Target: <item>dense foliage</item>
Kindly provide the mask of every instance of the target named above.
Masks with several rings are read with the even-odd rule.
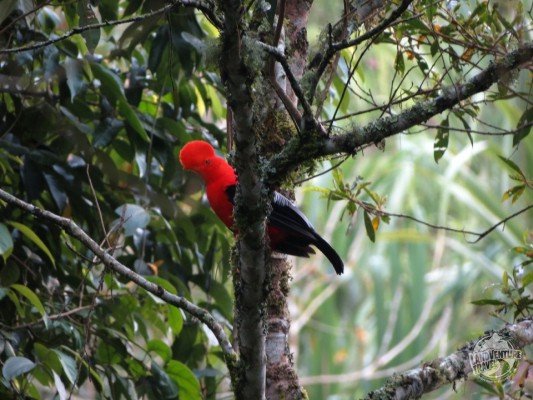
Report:
[[[122,262],[172,292],[186,296],[231,322],[232,302],[228,288],[230,245],[223,226],[201,202],[199,182],[184,175],[178,166],[177,151],[188,139],[206,137],[223,146],[221,131],[211,121],[224,113],[218,93],[219,78],[200,67],[199,39],[212,35],[212,29],[190,9],[179,9],[162,16],[143,19],[124,28],[94,30],[33,51],[2,58],[0,69],[2,80],[0,159],[2,188],[45,209],[73,219]],[[53,226],[11,207],[1,208],[0,249],[2,254],[0,320],[0,347],[4,367],[0,398],[18,394],[38,398],[41,387],[55,387],[61,399],[90,379],[104,398],[116,398],[149,394],[151,398],[197,398],[213,396],[220,376],[217,349],[197,321],[103,269],[86,250]],[[88,2],[63,2],[59,8],[45,7],[23,19],[21,14],[30,10],[33,2],[1,2],[1,47],[13,47],[48,38],[56,32],[96,21]],[[101,19],[108,21],[135,15],[163,6],[163,2],[121,2],[111,0],[100,2]],[[100,40],[99,54],[92,53]]]
[[[204,138],[226,153],[224,89],[217,71],[217,24],[194,9],[168,5],[164,0],[34,1],[0,1],[0,50],[49,41],[36,49],[0,54],[0,187],[26,201],[73,220],[120,261],[172,293],[178,293],[213,313],[230,330],[234,321],[230,262],[233,239],[205,204],[199,179],[182,172],[175,155],[187,140]],[[522,271],[530,252],[526,218],[510,221],[503,232],[473,250],[451,233],[436,234],[421,225],[409,225],[382,212],[391,208],[440,225],[476,230],[496,223],[531,198],[531,141],[526,139],[531,127],[530,75],[527,71],[510,77],[482,99],[465,99],[461,106],[428,122],[431,137],[413,139],[410,135],[380,151],[365,148],[357,161],[349,160],[324,181],[316,180],[305,195],[310,217],[335,244],[348,265],[348,279],[333,281],[323,273],[307,274],[318,261],[307,262],[295,272],[293,308],[296,357],[308,378],[312,398],[325,398],[334,391],[329,384],[342,384],[347,396],[357,379],[367,379],[359,390],[373,389],[372,380],[389,376],[396,366],[412,367],[430,355],[442,355],[448,336],[457,337],[450,349],[484,331],[486,312],[464,306],[474,299],[481,305],[496,305],[508,321],[531,314],[528,286],[533,278]],[[69,398],[72,393],[84,398],[214,399],[217,393],[229,391],[227,373],[217,341],[199,321],[105,269],[93,255],[57,227],[9,205],[0,206],[0,398]],[[344,49],[335,63],[340,67],[317,87],[319,113],[336,134],[388,114],[396,115],[419,99],[433,98],[440,89],[489,66],[489,55],[504,56],[509,47],[520,46],[530,34],[523,2],[512,2],[516,9],[492,7],[485,2],[419,1],[403,22],[375,38],[376,49]],[[255,48],[250,61],[260,73],[265,57]],[[326,28],[311,54],[322,54],[328,41]],[[101,21],[102,29],[87,29],[56,41],[58,36]],[[289,177],[295,181],[318,167],[313,163]],[[252,27],[261,14],[260,5],[250,11]],[[476,136],[479,132],[494,136],[490,146]],[[362,370],[370,364],[366,372],[343,378],[341,372]],[[437,334],[445,339],[441,349],[430,339]],[[486,293],[485,287],[496,283],[501,291]],[[326,374],[339,374],[341,378],[321,381]],[[257,85],[259,96],[266,94],[265,85]],[[474,157],[490,152],[482,163]],[[114,22],[133,18],[126,26]],[[514,151],[516,163],[506,160]],[[338,24],[332,34],[341,35]]]

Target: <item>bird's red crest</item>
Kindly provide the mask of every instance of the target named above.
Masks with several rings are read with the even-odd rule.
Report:
[[[204,141],[196,140],[187,143],[181,150],[179,154],[179,159],[184,169],[195,170],[205,162],[205,160],[213,158],[215,154],[214,148],[208,143]]]

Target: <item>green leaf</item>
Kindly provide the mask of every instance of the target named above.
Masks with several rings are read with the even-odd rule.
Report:
[[[13,248],[13,243],[11,235],[5,224],[0,223],[0,253],[2,256],[5,263],[12,252]]]
[[[501,156],[498,156],[507,166],[519,174],[523,177],[524,177],[524,175],[521,170],[514,162],[509,159],[505,158]]]
[[[180,309],[174,306],[170,305],[168,305],[168,314],[167,321],[174,334],[174,335],[178,335],[181,331],[183,327],[183,317],[182,313]]]
[[[62,366],[56,353],[42,344],[35,342],[33,348],[33,352],[35,356],[38,360],[40,365],[44,365],[49,368],[56,372],[60,373],[62,370]]]
[[[99,22],[93,10],[87,0],[83,1],[78,1],[78,5],[79,21],[80,26],[86,26],[92,24],[96,24]],[[92,55],[97,46],[100,39],[100,29],[90,29],[82,32],[81,34],[85,41],[88,50]]]
[[[531,124],[533,121],[533,107],[524,111],[524,112],[519,121],[517,125],[517,130],[513,138],[513,146],[517,146],[524,138],[528,136],[532,128]]]
[[[56,389],[59,396],[59,400],[67,400],[69,396],[64,384],[59,376],[54,370],[53,373],[55,388]]]
[[[164,363],[167,363],[172,357],[172,351],[168,345],[161,340],[159,339],[153,339],[148,342],[146,350],[149,352],[154,352],[159,355],[162,359]]]
[[[19,0],[3,0],[0,4],[0,26],[4,20],[11,14],[11,12],[17,9],[18,1]]]
[[[70,98],[73,102],[77,94],[84,88],[85,84],[83,78],[83,63],[81,60],[75,59],[68,57],[64,63],[63,66],[65,70],[67,79],[67,84],[69,88],[70,92]]]
[[[190,400],[200,400],[202,399],[199,382],[193,372],[184,364],[176,360],[172,360],[167,364],[166,371],[173,381],[178,385],[179,389],[180,398]]]
[[[96,79],[100,81],[101,85],[101,89],[104,94],[113,101],[117,101],[120,97],[125,99],[124,93],[124,89],[120,78],[106,67],[100,64],[96,63],[91,63],[91,69]]]
[[[499,300],[493,299],[479,299],[481,300],[476,300],[471,302],[472,304],[477,305],[492,305],[497,306],[506,305],[506,303]]]
[[[156,385],[159,392],[163,399],[173,399],[177,397],[179,393],[179,389],[175,382],[156,362],[152,362],[151,367],[151,372],[155,380]],[[190,399],[186,396],[183,396],[184,399]]]
[[[518,185],[514,187],[510,189],[509,189],[505,192],[504,193],[502,197],[502,201],[504,201],[510,198],[513,204],[517,201],[524,192],[525,190],[525,185]]]
[[[118,107],[120,112],[126,119],[131,126],[143,141],[149,142],[150,140],[148,135],[134,109],[130,105],[125,98],[118,98]]]
[[[405,63],[403,53],[402,51],[397,51],[396,57],[394,65],[396,71],[403,75],[405,71]]]
[[[55,268],[55,260],[47,246],[44,243],[35,233],[35,232],[25,225],[17,222],[11,221],[7,221],[7,223],[17,229],[25,236],[40,248],[47,256]]]
[[[2,373],[4,378],[9,381],[32,370],[36,365],[35,363],[27,358],[23,357],[14,356],[7,359],[2,369]]]
[[[11,284],[10,288],[15,290],[23,296],[30,301],[30,302],[37,310],[41,315],[41,316],[46,317],[46,312],[44,307],[37,295],[29,288],[23,285],[17,284]]]
[[[71,384],[75,384],[77,380],[78,370],[75,359],[70,356],[57,349],[52,349],[57,355],[62,366],[64,372]]]
[[[441,127],[438,129],[434,144],[434,159],[436,163],[440,160],[446,151],[448,147],[449,141],[449,137],[448,120],[447,118],[441,123]]]
[[[374,226],[370,217],[368,213],[365,210],[364,215],[364,222],[367,235],[372,242],[375,242],[375,233]]]
[[[344,183],[342,171],[341,172],[340,168],[336,168],[332,171],[332,175],[334,179],[335,184],[339,190],[344,188]]]
[[[533,272],[528,272],[522,279],[522,283],[523,287],[527,287],[529,285],[533,282]]]
[[[149,142],[150,140],[138,116],[125,97],[123,85],[119,77],[104,66],[96,63],[91,63],[91,68],[95,77],[100,80],[102,92],[111,100],[117,102],[120,113],[126,120],[143,141]]]

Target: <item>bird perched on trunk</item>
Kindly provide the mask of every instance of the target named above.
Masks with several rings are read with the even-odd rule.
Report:
[[[315,230],[305,215],[287,198],[275,191],[272,203],[272,209],[267,221],[267,229],[271,248],[278,252],[294,256],[307,257],[315,252],[311,245],[316,247],[326,256],[333,266],[337,274],[342,274],[344,270],[343,262],[337,253]],[[185,170],[191,170],[199,174],[205,182],[207,197],[211,207],[226,226],[235,232],[233,212],[237,181],[237,176],[232,166],[223,158],[216,155],[213,147],[205,141],[191,141],[184,146],[180,152],[179,157],[180,162]]]

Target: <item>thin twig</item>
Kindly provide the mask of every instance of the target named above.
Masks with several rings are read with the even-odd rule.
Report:
[[[403,0],[401,4],[391,13],[389,17],[384,19],[380,24],[355,39],[348,41],[344,40],[340,42],[329,45],[321,61],[313,78],[312,85],[309,91],[308,97],[309,101],[313,101],[318,83],[332,57],[338,52],[346,48],[355,46],[382,33],[390,24],[400,17],[402,14],[414,0]]]
[[[512,214],[503,219],[486,230],[482,232],[477,232],[433,224],[422,220],[407,214],[396,213],[392,213],[377,209],[372,205],[357,199],[351,199],[349,200],[357,204],[367,212],[374,215],[408,219],[433,229],[468,235],[477,236],[476,241],[467,241],[472,244],[473,244],[478,242],[485,237],[499,226],[505,223],[513,218],[526,212],[533,207],[533,203]]]
[[[14,330],[18,330],[30,328],[36,326],[45,322],[45,320],[54,320],[61,319],[80,312],[90,308],[92,305],[87,305],[85,306],[77,307],[73,309],[53,315],[49,315],[32,322],[13,326],[3,325],[3,329]]]
[[[107,233],[103,217],[97,196],[92,181],[90,174],[90,164],[86,164],[86,173],[93,198],[95,202],[96,207],[100,222],[104,237],[104,240],[107,242],[108,248],[112,247],[108,239],[108,233]]]
[[[141,15],[119,20],[106,21],[99,23],[89,24],[84,26],[76,27],[63,35],[44,41],[14,48],[0,49],[0,54],[18,53],[43,48],[66,39],[77,34],[80,34],[86,31],[106,27],[141,21],[167,12],[177,5],[196,8],[200,10],[206,15],[211,14],[208,19],[213,19],[213,24],[220,29],[222,24],[208,7],[202,1],[188,0],[176,0],[169,4],[156,10]]]

